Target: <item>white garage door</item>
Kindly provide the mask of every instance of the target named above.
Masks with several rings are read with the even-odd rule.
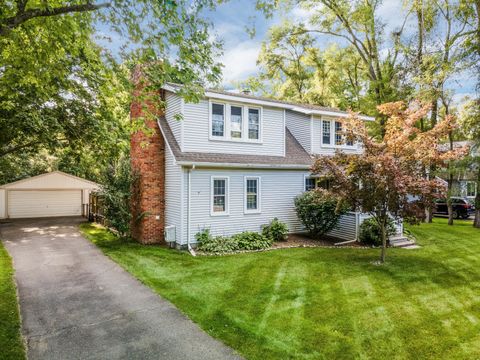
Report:
[[[74,216],[82,214],[82,195],[81,190],[44,190],[14,191],[12,190],[8,192],[8,217],[13,218],[44,217],[61,216]]]

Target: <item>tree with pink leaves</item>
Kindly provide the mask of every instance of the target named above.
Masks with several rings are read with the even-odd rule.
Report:
[[[363,154],[346,154],[339,151],[333,156],[318,156],[312,168],[312,173],[330,179],[330,190],[338,196],[353,209],[371,214],[381,230],[382,246],[380,262],[385,263],[387,243],[387,224],[390,217],[401,218],[410,223],[418,223],[425,215],[424,209],[433,205],[435,199],[442,196],[446,190],[445,186],[435,178],[425,177],[425,170],[434,166],[444,166],[448,161],[456,159],[465,151],[461,149],[444,152],[439,152],[438,145],[456,126],[456,119],[449,115],[430,130],[422,132],[416,125],[429,112],[429,107],[416,103],[406,106],[402,101],[380,105],[378,109],[387,119],[384,138],[380,141],[370,137],[364,123],[352,112],[343,133],[344,140],[359,142],[363,148]]]

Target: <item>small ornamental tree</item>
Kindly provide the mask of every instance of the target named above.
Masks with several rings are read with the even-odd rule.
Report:
[[[408,109],[402,101],[379,106],[378,110],[387,117],[384,137],[380,143],[369,136],[364,124],[353,112],[343,134],[348,140],[362,143],[363,154],[346,154],[338,151],[334,156],[318,156],[312,168],[312,173],[329,177],[332,192],[356,209],[370,214],[378,224],[381,230],[382,247],[380,260],[381,264],[385,261],[387,241],[387,226],[390,216],[403,218],[410,223],[416,223],[425,216],[424,209],[428,206],[432,206],[435,198],[442,196],[447,189],[436,179],[425,179],[422,170],[433,165],[442,166],[448,161],[459,157],[463,149],[440,153],[437,145],[455,126],[455,119],[449,115],[430,130],[422,132],[414,125],[429,112],[428,106],[421,106],[415,103]]]

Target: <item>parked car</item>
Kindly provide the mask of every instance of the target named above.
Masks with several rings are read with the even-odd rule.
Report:
[[[458,197],[452,197],[453,216],[457,219],[461,218],[466,219],[472,214],[474,213],[474,206],[466,199]],[[435,204],[435,208],[434,213],[436,215],[448,215],[448,210],[447,203],[446,199],[438,199]]]

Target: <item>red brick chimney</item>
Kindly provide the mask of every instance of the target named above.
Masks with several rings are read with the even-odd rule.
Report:
[[[141,130],[131,134],[130,149],[131,165],[133,172],[137,174],[138,178],[132,190],[132,220],[131,229],[133,238],[143,244],[153,244],[164,243],[165,207],[165,142],[155,119],[146,115],[144,109],[147,108],[161,116],[161,112],[153,103],[140,103],[148,101],[138,98],[140,91],[137,87],[134,94],[134,99],[130,108],[131,121],[142,117],[146,127],[152,131],[150,135]],[[139,74],[137,69],[134,80],[138,80]]]

